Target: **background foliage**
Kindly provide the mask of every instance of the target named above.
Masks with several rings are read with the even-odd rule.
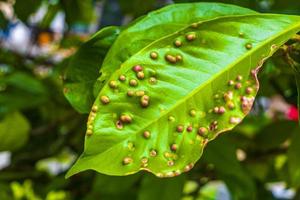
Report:
[[[78,0],[70,1],[64,0],[48,1],[16,0],[13,8],[16,18],[9,18],[0,11],[1,48],[0,55],[0,150],[10,157],[10,162],[0,170],[0,199],[28,199],[67,200],[78,199],[82,200],[107,199],[165,199],[182,199],[186,200],[195,199],[205,200],[214,199],[300,199],[300,165],[299,161],[300,143],[300,130],[296,122],[286,121],[283,116],[277,115],[271,119],[266,114],[266,105],[269,97],[280,94],[288,103],[297,105],[297,92],[293,72],[281,59],[282,55],[280,51],[266,63],[260,76],[261,89],[253,111],[237,128],[209,144],[202,158],[190,173],[171,179],[159,179],[147,173],[141,173],[125,177],[110,177],[90,171],[78,174],[68,179],[64,178],[66,171],[74,160],[82,151],[87,115],[79,113],[70,106],[63,93],[64,89],[62,82],[66,73],[68,64],[72,62],[79,65],[98,65],[95,63],[81,63],[84,61],[70,59],[70,55],[97,30],[108,25],[124,25],[147,12],[174,2],[159,0],[144,1],[140,0],[112,0],[106,1]],[[300,4],[298,0],[225,0],[216,2],[230,3],[250,8],[262,12],[296,14],[300,15]],[[7,45],[9,28],[19,22],[30,29],[30,49],[21,52]],[[61,37],[57,40],[51,26],[56,16],[64,14],[64,28]],[[100,64],[112,39],[106,43],[96,44],[104,50],[97,55]],[[89,47],[96,35],[85,44],[88,50],[76,53],[86,57],[95,51]],[[32,16],[42,7],[46,10],[39,21],[32,20]],[[79,80],[86,81],[84,74],[80,77],[68,76],[70,82]],[[109,34],[118,34],[118,26],[107,30]],[[42,54],[33,53],[35,48],[42,52],[46,45],[49,51]],[[187,2],[201,2],[194,0],[189,1],[175,0],[176,3]],[[94,91],[86,91],[83,87],[82,92],[88,92],[92,95]],[[277,192],[282,185],[284,192]],[[296,62],[300,56],[293,55]],[[2,158],[0,165],[5,165]],[[87,109],[78,111],[85,113]]]

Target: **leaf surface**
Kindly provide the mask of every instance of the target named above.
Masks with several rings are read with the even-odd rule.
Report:
[[[27,120],[21,113],[17,112],[13,112],[6,115],[5,116],[1,121],[0,119],[0,151],[12,151],[16,150],[21,147],[25,144],[29,136],[30,125],[29,124]]]
[[[293,16],[266,14],[249,14],[251,15],[229,16],[218,17],[192,24],[155,40],[123,62],[119,70],[115,71],[108,82],[101,90],[89,116],[87,133],[84,152],[69,172],[67,176],[89,169],[111,175],[125,175],[135,173],[140,170],[150,171],[159,177],[173,177],[190,170],[202,154],[204,146],[219,134],[232,128],[238,124],[251,109],[258,87],[256,76],[258,68],[262,65],[264,60],[272,55],[277,49],[300,29],[299,17]],[[181,45],[175,46],[176,41],[181,41]],[[155,52],[156,57],[149,56]]]
[[[111,26],[113,27],[107,27],[103,29],[98,32],[88,41],[81,46],[76,53],[71,59],[67,70],[65,75],[66,79],[64,82],[64,93],[66,97],[73,107],[78,111],[82,113],[88,113],[94,100],[93,89],[94,84],[99,75],[98,71],[105,56],[108,50],[116,38],[120,31],[118,27]]]
[[[120,63],[122,63],[132,55],[156,39],[165,35],[173,32],[189,24],[198,20],[203,20],[224,15],[248,14],[255,13],[251,10],[230,5],[222,4],[211,4],[201,3],[192,5],[190,4],[172,5],[160,10],[139,18],[132,23],[121,29],[117,27],[108,27],[103,29],[98,32],[88,41],[81,46],[71,60],[66,74],[65,89],[65,96],[74,108],[81,113],[88,113],[95,98],[111,74],[120,67]],[[186,11],[191,11],[194,15],[184,15]],[[103,60],[107,52],[109,52],[104,61]],[[178,12],[179,7],[182,12]],[[100,67],[100,74],[98,72]],[[112,44],[113,46],[109,51]]]
[[[111,75],[116,70],[129,58],[140,50],[156,40],[187,26],[192,23],[227,15],[234,15],[253,14],[257,12],[244,8],[232,5],[216,3],[195,3],[193,4],[175,4],[168,6],[156,11],[152,12],[147,15],[137,19],[126,27],[115,41],[104,60],[100,70],[101,74],[98,84],[98,88],[101,89],[105,82]],[[189,15],[185,14],[189,12]]]

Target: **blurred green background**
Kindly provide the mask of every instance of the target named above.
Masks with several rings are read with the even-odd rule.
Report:
[[[300,199],[300,129],[295,121],[290,121],[280,112],[271,113],[270,108],[275,97],[281,96],[279,100],[289,105],[297,105],[297,90],[292,70],[282,60],[282,52],[278,52],[273,58],[266,63],[260,75],[262,87],[252,112],[236,129],[221,136],[209,145],[203,156],[191,172],[175,178],[160,179],[144,172],[124,177],[114,177],[98,174],[92,171],[84,172],[67,179],[64,178],[66,172],[83,149],[87,115],[79,114],[70,106],[63,93],[64,73],[72,55],[80,45],[99,29],[109,25],[125,25],[136,18],[168,4],[190,2],[202,2],[198,0],[110,0],[0,0],[0,200],[126,200],[180,200],[247,200]],[[263,12],[294,14],[300,15],[300,0],[214,0],[213,2],[231,3]],[[293,57],[297,62],[300,57],[296,52]]]

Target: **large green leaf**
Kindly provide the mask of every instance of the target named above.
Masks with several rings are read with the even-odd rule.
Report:
[[[21,113],[17,112],[13,112],[8,114],[0,121],[0,151],[12,151],[16,150],[21,147],[25,144],[29,136],[30,125],[29,124],[27,120]]]
[[[212,19],[220,16],[231,15],[253,14],[257,12],[248,9],[239,7],[232,5],[213,3],[195,3],[193,4],[175,4],[168,6],[156,11],[152,12],[147,15],[140,18],[127,26],[118,37],[106,56],[100,69],[101,75],[97,84],[98,92],[109,78],[114,71],[118,69],[121,65],[125,61],[140,50],[156,40],[166,35],[174,32],[194,22],[198,22],[203,20]]]
[[[115,71],[106,85],[101,90],[92,108],[89,118],[84,152],[67,176],[89,169],[112,175],[125,175],[134,173],[140,170],[147,170],[160,177],[175,176],[190,170],[200,157],[207,142],[213,139],[220,133],[231,129],[243,119],[246,114],[250,111],[258,86],[256,74],[265,59],[269,57],[284,43],[300,29],[299,17],[282,15],[266,14],[252,14],[236,16],[223,16],[194,23],[184,28],[179,28],[174,33],[162,35],[124,61],[119,70]],[[178,47],[174,46],[174,41],[181,41],[182,45]],[[122,51],[114,58],[119,58],[126,51]],[[150,58],[151,53],[154,59]],[[141,96],[144,91],[145,95]]]
[[[64,83],[64,93],[66,97],[74,108],[78,111],[82,113],[88,113],[94,100],[95,100],[93,93],[93,86],[95,82],[99,75],[98,71],[105,56],[108,50],[116,38],[120,31],[118,27],[111,26],[103,29],[98,32],[89,40],[82,45],[71,59],[69,64],[65,75],[66,79]]]

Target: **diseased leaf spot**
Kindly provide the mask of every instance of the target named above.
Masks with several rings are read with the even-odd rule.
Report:
[[[120,75],[119,78],[120,81],[122,82],[126,81],[126,76],[124,75]]]
[[[176,58],[177,63],[178,62],[182,61],[182,59],[183,59],[181,55],[177,55]]]
[[[213,110],[215,114],[223,114],[227,111],[226,110],[223,106],[219,107],[215,107]]]
[[[176,131],[180,133],[183,132],[184,128],[183,125],[179,125],[176,127]]]
[[[124,114],[123,115],[122,114],[120,118],[121,122],[126,123],[131,123],[132,121],[132,117],[128,115]]]
[[[248,48],[248,50],[252,49],[252,44],[251,43],[247,43],[245,46],[247,50]]]
[[[118,129],[123,129],[123,124],[121,120],[118,120],[116,123],[117,130]]]
[[[154,157],[157,156],[157,151],[153,149],[150,151],[150,156]]]
[[[198,135],[203,136],[201,137],[205,137],[206,136],[208,132],[207,128],[203,127],[200,127],[198,130]]]
[[[117,87],[117,82],[113,80],[109,82],[109,86],[113,89],[116,89]]]
[[[178,149],[178,145],[174,143],[174,144],[171,145],[170,148],[172,151],[176,151]]]
[[[238,81],[242,81],[243,77],[240,75],[238,75],[236,79]]]
[[[242,96],[241,99],[242,106],[242,110],[244,113],[248,113],[251,109],[254,101],[254,97],[248,97]]]
[[[149,106],[150,97],[146,95],[143,95],[140,100],[140,102],[141,106],[145,108]]]
[[[151,52],[150,54],[150,58],[154,59],[154,60],[158,58],[158,53],[156,52]]]
[[[225,101],[229,101],[233,99],[233,92],[231,91],[227,91],[229,92],[224,93],[223,97]]]
[[[167,159],[172,157],[172,154],[169,152],[164,152],[164,157],[167,158]]]
[[[172,122],[176,121],[175,120],[174,116],[169,116],[168,119],[168,121]]]
[[[146,139],[148,139],[152,136],[151,135],[150,131],[145,131],[143,133],[143,137]]]
[[[230,101],[226,103],[227,107],[231,110],[233,110],[235,108],[235,104],[231,101]]]
[[[131,97],[134,96],[134,91],[130,90],[128,91],[127,92],[127,96]]]
[[[94,112],[94,113],[98,111],[98,106],[94,105],[92,108],[92,112]]]
[[[110,101],[109,97],[107,96],[101,96],[100,99],[103,105],[104,104],[108,104]]]
[[[123,160],[123,165],[127,165],[133,162],[133,159],[130,157],[125,157]]]
[[[194,164],[192,163],[189,164],[184,167],[184,172],[188,172],[189,171],[193,168]]]
[[[197,116],[196,115],[196,111],[197,110],[194,109],[190,110],[189,115],[193,117]]]
[[[235,89],[240,89],[242,86],[242,84],[240,83],[236,83],[235,85]]]
[[[192,23],[191,26],[193,28],[198,28],[198,23]]]
[[[228,83],[229,87],[230,86],[234,85],[234,81],[233,80],[229,80]]]
[[[139,65],[134,66],[132,69],[135,73],[136,72],[143,71],[143,67]]]
[[[145,168],[146,167],[148,166],[148,158],[147,157],[143,157],[141,160],[141,164],[142,162],[141,166]]]
[[[210,126],[210,130],[213,131],[217,130],[218,128],[218,122],[216,121],[212,121],[214,122],[211,122]]]
[[[94,132],[90,129],[86,129],[88,130],[86,132],[87,136],[91,136],[93,133]]]
[[[230,117],[229,122],[231,124],[237,124],[241,122],[241,119],[238,117]]]
[[[154,77],[150,77],[149,79],[149,83],[152,84],[156,84],[157,83],[157,79]]]
[[[145,75],[143,71],[139,71],[139,73],[138,71],[136,75],[138,79],[144,79]]]
[[[128,146],[127,144],[129,150],[132,151],[136,150],[135,149],[135,144],[134,146],[133,142],[128,142]]]
[[[196,33],[189,33],[187,34],[186,35],[186,40],[188,41],[192,41],[196,39]]]
[[[165,55],[166,62],[167,61],[174,64],[175,63],[177,62],[177,58],[176,57],[169,54]]]
[[[132,78],[129,82],[129,85],[133,87],[136,87],[138,84],[137,80],[133,79]]]
[[[169,166],[173,166],[174,165],[174,161],[173,160],[169,160],[168,162],[167,160],[167,165]],[[173,176],[173,173],[172,174]]]
[[[175,46],[178,47],[182,46],[182,44],[181,40],[175,40],[174,43]]]
[[[136,96],[140,97],[145,95],[145,91],[141,90],[135,92]]]
[[[192,132],[193,128],[191,125],[189,125],[186,130],[188,131],[186,132]]]
[[[246,88],[246,93],[249,94],[253,93],[253,88],[249,87]]]

